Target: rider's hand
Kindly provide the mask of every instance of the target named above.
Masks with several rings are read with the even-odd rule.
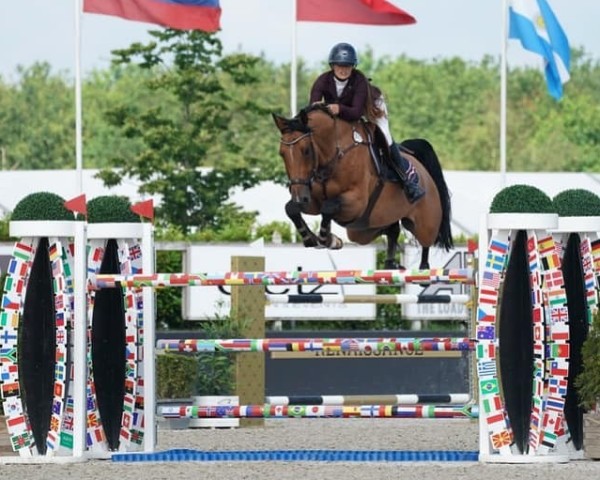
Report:
[[[332,115],[337,116],[339,113],[340,109],[339,104],[330,104],[328,107],[329,110]]]

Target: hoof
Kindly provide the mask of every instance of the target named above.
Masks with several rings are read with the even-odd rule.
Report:
[[[303,240],[303,243],[304,247],[309,248],[321,248],[321,246],[319,242],[316,237],[313,236]]]
[[[397,262],[393,260],[386,260],[384,263],[384,269],[389,270],[405,270],[405,267],[401,265]]]
[[[324,238],[319,237],[319,243],[321,248],[325,248],[333,250],[340,250],[343,246],[343,241],[335,235],[331,234]]]

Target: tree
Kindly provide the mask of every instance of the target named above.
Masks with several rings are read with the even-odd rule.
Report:
[[[0,146],[2,150],[3,169],[62,169],[75,167],[74,150],[74,98],[72,88],[61,74],[53,74],[49,63],[35,63],[30,67],[17,67],[18,81],[16,85],[0,85]]]
[[[119,127],[126,137],[139,140],[141,144],[140,152],[131,156],[119,156],[110,162],[115,169],[103,169],[99,175],[106,185],[116,185],[126,176],[138,179],[141,183],[140,192],[161,195],[161,205],[157,212],[158,217],[181,227],[184,233],[199,229],[210,228],[217,229],[228,221],[223,217],[231,189],[235,187],[248,188],[256,184],[261,177],[255,166],[240,157],[238,163],[220,161],[226,156],[238,154],[243,148],[229,129],[232,124],[240,124],[239,117],[244,117],[246,125],[256,116],[265,113],[255,98],[243,98],[236,94],[236,88],[256,84],[257,76],[255,70],[259,58],[241,54],[222,56],[222,44],[213,34],[197,31],[166,30],[149,32],[155,40],[146,45],[134,44],[127,49],[114,51],[116,65],[133,64],[154,74],[146,81],[147,87],[161,96],[168,94],[169,108],[161,103],[123,104],[107,113],[110,124]]]

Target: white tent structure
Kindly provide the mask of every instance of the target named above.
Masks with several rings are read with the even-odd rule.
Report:
[[[495,195],[505,186],[517,184],[527,184],[537,187],[551,197],[565,190],[574,188],[585,189],[600,195],[600,174],[555,172],[526,173],[520,172],[509,172],[504,175],[506,185],[503,185],[503,177],[500,172],[445,171],[445,177],[452,195],[452,223],[454,235],[472,236],[478,233],[480,217],[489,211],[490,205]],[[73,170],[42,170],[28,171],[18,170],[16,171],[0,171],[0,214],[9,214],[23,197],[31,193],[45,191],[56,193],[67,199],[79,196],[77,171]],[[284,186],[266,182],[247,191],[235,191],[231,199],[249,211],[259,211],[258,222],[264,224],[274,221],[288,221],[283,208],[290,195]],[[82,189],[88,200],[103,195],[125,195],[134,203],[143,199],[137,191],[137,183],[126,179],[122,185],[110,189],[103,186],[102,182],[94,177],[98,170],[83,170]],[[317,223],[317,217],[311,220],[309,216],[308,224],[312,226]],[[335,231],[344,237],[342,228]]]

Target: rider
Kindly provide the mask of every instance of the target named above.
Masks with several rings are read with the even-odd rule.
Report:
[[[397,144],[393,141],[390,131],[386,105],[380,91],[369,83],[369,79],[359,70],[355,68],[358,63],[356,51],[353,46],[347,43],[338,43],[331,49],[328,60],[330,70],[322,74],[315,80],[310,93],[310,103],[325,102],[331,114],[350,122],[357,121],[364,115],[378,126],[385,136],[395,165],[400,168],[395,169],[404,185],[404,189],[409,202],[413,203],[422,197],[425,193],[419,185],[418,180],[418,175],[411,163],[401,155]]]

